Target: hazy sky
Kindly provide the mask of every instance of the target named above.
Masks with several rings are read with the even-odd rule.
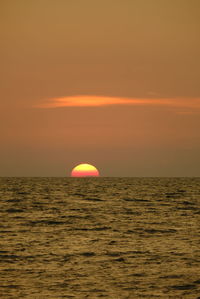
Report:
[[[0,0],[0,116],[0,176],[68,176],[74,166],[82,162],[94,164],[103,176],[200,176],[200,0],[10,0]]]

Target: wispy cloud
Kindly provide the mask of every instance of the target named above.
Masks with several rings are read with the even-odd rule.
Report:
[[[75,107],[97,107],[101,106],[120,105],[128,105],[143,106],[141,105],[150,106],[164,106],[181,108],[200,109],[200,98],[133,98],[111,97],[91,95],[78,95],[76,96],[65,97],[55,98],[49,99],[37,105],[36,107],[48,109],[49,108]]]

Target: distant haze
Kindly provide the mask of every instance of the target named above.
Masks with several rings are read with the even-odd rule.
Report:
[[[0,55],[1,64],[0,77],[0,176],[70,176],[72,168],[81,163],[88,163],[96,166],[102,176],[200,176],[200,17],[200,0],[194,0],[72,0],[20,0],[16,1],[0,0],[0,36],[1,40]]]

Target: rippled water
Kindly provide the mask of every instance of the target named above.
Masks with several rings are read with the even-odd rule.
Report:
[[[0,271],[0,298],[26,298],[30,299],[57,298],[191,298],[200,298],[200,178],[194,178],[20,178],[0,178]]]

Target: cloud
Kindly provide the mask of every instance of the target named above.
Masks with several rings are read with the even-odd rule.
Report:
[[[104,106],[119,105],[142,106],[164,106],[181,108],[200,109],[200,98],[133,98],[111,97],[91,95],[78,95],[74,96],[55,98],[49,99],[43,102],[36,106],[38,108],[42,108],[46,109],[51,108],[74,107],[95,107]]]

